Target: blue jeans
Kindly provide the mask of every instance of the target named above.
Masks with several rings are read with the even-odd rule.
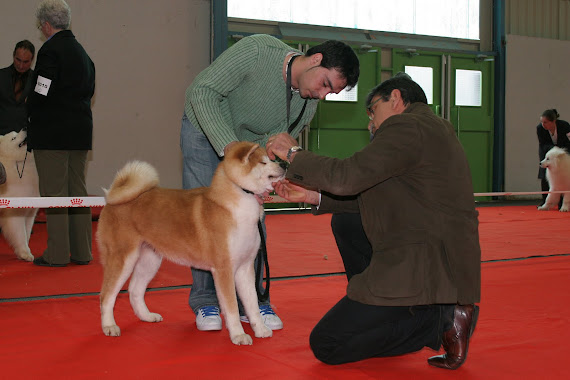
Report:
[[[187,189],[210,186],[213,175],[221,159],[217,154],[205,135],[192,124],[184,113],[182,121],[180,140],[180,144],[183,155],[183,188]],[[200,308],[207,306],[219,306],[213,279],[211,272],[192,268],[192,274],[193,282],[189,298],[189,305],[196,314]],[[263,276],[260,276],[257,286],[259,290],[263,291]],[[265,224],[263,219],[262,223],[264,236],[266,236]],[[243,309],[238,297],[240,311],[243,315]],[[262,304],[269,304],[269,299]],[[257,265],[257,258],[254,265]]]

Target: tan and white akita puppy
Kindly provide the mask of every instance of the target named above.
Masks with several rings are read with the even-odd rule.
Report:
[[[115,321],[113,311],[117,295],[125,282],[131,276],[129,287],[130,302],[135,314],[144,322],[162,322],[162,316],[149,311],[143,299],[147,285],[156,274],[164,257],[174,262],[212,272],[219,302],[232,342],[237,345],[252,344],[252,338],[244,332],[239,316],[236,294],[237,290],[256,337],[271,337],[273,331],[266,327],[261,319],[255,287],[254,262],[260,243],[258,223],[264,211],[255,197],[273,189],[272,183],[283,178],[285,171],[278,163],[270,161],[265,150],[257,144],[240,141],[231,147],[216,170],[210,187],[185,190],[159,188],[158,173],[150,164],[137,161],[129,163],[119,171],[106,195],[106,204],[101,213],[98,224],[97,239],[104,271],[100,300],[102,329],[106,336],[120,336],[120,330]]]

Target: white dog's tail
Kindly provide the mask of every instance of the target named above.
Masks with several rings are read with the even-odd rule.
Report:
[[[135,199],[141,194],[159,185],[159,180],[158,173],[155,168],[146,162],[138,161],[133,161],[126,164],[117,174],[109,190],[105,190],[106,204],[120,204],[128,202]]]

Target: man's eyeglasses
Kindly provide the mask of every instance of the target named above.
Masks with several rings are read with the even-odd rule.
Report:
[[[372,121],[374,116],[373,106],[379,101],[383,98],[381,97],[380,97],[375,101],[371,103],[371,104],[366,107],[367,114],[369,118],[370,121]]]

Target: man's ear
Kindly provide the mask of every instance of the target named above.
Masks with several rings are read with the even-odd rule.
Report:
[[[392,109],[396,109],[401,102],[403,105],[403,100],[401,96],[401,93],[399,89],[395,89],[391,92],[390,97],[390,105]]]
[[[319,66],[321,63],[323,57],[322,53],[315,53],[309,57],[310,59],[311,66]]]

